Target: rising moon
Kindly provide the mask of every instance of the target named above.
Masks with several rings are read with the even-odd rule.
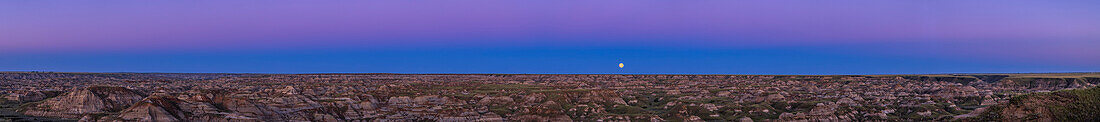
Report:
[[[624,66],[624,64],[623,63],[619,63],[618,66],[619,68],[623,68]]]

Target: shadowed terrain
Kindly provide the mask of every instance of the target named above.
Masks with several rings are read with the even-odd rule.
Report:
[[[12,120],[59,118],[83,121],[617,121],[621,120],[644,121],[905,121],[1052,120],[1061,121],[1093,118],[1097,100],[1095,85],[1100,84],[1100,73],[995,74],[870,75],[630,75],[608,74],[233,74],[211,73],[65,73],[43,72],[2,72],[0,76],[0,88],[6,111],[3,119]]]

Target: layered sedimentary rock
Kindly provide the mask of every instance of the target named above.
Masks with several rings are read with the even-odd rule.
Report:
[[[32,101],[49,98],[39,102],[23,103],[20,111],[31,115],[61,117],[86,121],[205,121],[215,122],[236,121],[489,121],[948,121],[954,117],[974,111],[994,110],[1013,119],[1028,118],[1035,114],[1039,118],[1060,116],[1051,113],[1081,113],[1095,115],[1084,110],[1032,109],[1036,105],[1080,105],[1085,107],[1064,107],[1069,108],[1088,108],[1089,103],[1055,104],[1070,101],[1098,101],[1095,96],[1058,94],[1054,97],[1028,100],[1021,106],[1005,106],[999,109],[981,107],[1009,102],[1011,96],[1048,90],[1091,87],[1096,85],[1093,76],[1080,76],[1081,82],[1053,79],[1021,80],[1016,78],[1035,77],[1012,75],[1004,77],[958,78],[971,76],[945,75],[932,75],[914,80],[892,75],[874,76],[784,76],[724,75],[462,75],[342,74],[135,74],[93,73],[51,74],[26,73],[16,74],[0,72],[0,80],[7,78],[19,85],[0,85],[0,94],[23,101]],[[50,98],[34,91],[68,89],[62,96]],[[89,85],[126,86],[129,90],[119,87],[100,87],[80,88]],[[964,118],[982,115],[978,112],[958,117]]]
[[[139,101],[144,97],[141,94],[126,88],[118,87],[94,86],[67,93],[60,96],[52,98],[36,103],[29,103],[26,107],[20,108],[19,111],[27,115],[69,118],[78,118],[90,114],[96,114],[122,110],[131,105]]]
[[[217,106],[214,104],[222,104],[213,102],[209,96],[213,94],[181,94],[177,95],[159,94],[154,94],[115,115],[105,116],[100,118],[96,118],[89,116],[81,120],[88,121],[133,121],[154,122],[177,121],[259,121],[259,119],[243,116],[242,114],[219,108],[224,108],[227,106]]]
[[[126,120],[145,121],[170,122],[168,121],[180,121],[184,114],[182,109],[177,105],[180,100],[173,98],[169,96],[161,96],[157,95],[155,96],[151,96],[142,100],[142,101],[127,109],[121,112],[118,116],[118,118]]]
[[[370,95],[350,97],[333,98],[308,96],[288,89],[298,89],[291,86],[268,93],[250,94],[242,94],[226,93],[222,94],[202,93],[172,94],[157,94],[151,95],[116,115],[110,115],[99,117],[85,117],[83,121],[230,121],[412,121],[421,120],[444,121],[499,121],[506,120],[501,115],[487,111],[476,111],[472,108],[464,109],[454,109],[467,106],[469,101],[458,101],[453,98],[434,95],[418,96],[393,96],[384,101],[380,101]],[[546,119],[561,120],[569,120],[569,116],[544,117],[540,116],[527,116],[514,118],[538,120]],[[485,97],[491,99],[502,97]],[[514,103],[500,103],[504,104],[516,104]]]

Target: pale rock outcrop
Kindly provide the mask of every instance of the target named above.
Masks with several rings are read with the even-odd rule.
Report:
[[[498,104],[510,104],[514,102],[515,101],[511,98],[507,96],[500,96],[494,97],[491,96],[483,98],[477,103],[481,105]]]
[[[747,117],[741,117],[743,118],[739,118],[738,121],[741,122],[754,122],[751,118]]]

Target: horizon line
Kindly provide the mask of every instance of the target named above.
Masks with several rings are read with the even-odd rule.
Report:
[[[53,71],[0,71],[0,73],[93,73],[100,74],[121,73],[144,74],[257,74],[276,75],[280,74],[287,75],[774,75],[778,76],[801,75],[985,75],[1008,74],[1071,74],[1080,73],[1089,74],[1096,73],[1100,74],[1100,71],[1078,72],[973,72],[943,73],[900,73],[892,74],[888,73],[884,74],[741,74],[719,73],[409,73],[375,72],[326,72],[304,73],[268,73],[246,72],[75,72]]]

